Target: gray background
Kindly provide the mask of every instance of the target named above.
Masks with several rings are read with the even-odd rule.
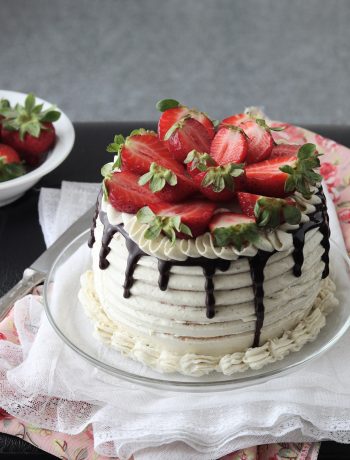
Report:
[[[0,38],[0,88],[27,92],[32,91],[43,98],[56,103],[74,120],[155,120],[158,114],[154,107],[157,100],[166,97],[176,98],[186,105],[195,106],[218,118],[241,110],[246,105],[261,105],[272,118],[301,123],[347,123],[350,118],[350,1],[344,0],[99,0],[0,0],[1,33]]]

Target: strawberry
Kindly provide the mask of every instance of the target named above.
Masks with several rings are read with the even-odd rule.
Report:
[[[174,156],[176,160],[182,163],[185,159],[188,153],[193,150],[196,150],[200,152],[209,152],[210,146],[210,138],[204,126],[199,122],[188,115],[172,126],[165,135],[165,138],[168,142],[168,147]]]
[[[307,143],[300,148],[296,157],[281,157],[267,160],[257,163],[248,165],[245,170],[245,187],[249,192],[272,197],[283,197],[296,190],[300,192],[307,199],[311,197],[312,193],[310,187],[316,185],[321,181],[322,177],[313,170],[320,166],[319,156],[316,152],[316,145]]]
[[[26,172],[24,167],[17,152],[13,148],[9,146],[4,144],[0,144],[0,182],[6,181],[20,176]]]
[[[271,152],[274,145],[274,141],[269,128],[264,120],[260,119],[252,119],[241,123],[240,127],[244,130],[244,131],[248,138],[248,151],[246,161],[248,163],[255,163],[264,160],[268,158]]]
[[[196,109],[190,109],[186,106],[182,106],[178,101],[171,99],[165,99],[158,102],[156,106],[159,111],[163,112],[159,120],[158,125],[158,134],[160,139],[164,140],[166,134],[170,128],[184,117],[188,115],[202,124],[206,129],[210,140],[214,137],[215,131],[214,126],[212,122],[205,113],[197,111]]]
[[[255,222],[255,219],[242,214],[238,214],[230,212],[225,212],[214,215],[209,224],[210,231],[214,240],[215,245],[221,247],[231,245],[235,246],[238,250],[242,250],[242,248],[250,243],[253,243],[257,241],[259,237],[258,228]]]
[[[237,113],[239,114],[235,114],[222,120],[219,126],[220,128],[226,125],[237,126],[237,127],[243,122],[251,119],[250,115],[246,113]]]
[[[144,185],[149,182],[149,188],[154,193],[163,201],[173,203],[181,201],[190,195],[196,192],[197,188],[192,179],[185,171],[175,174],[173,170],[167,169],[161,166],[156,163],[152,163],[149,172],[140,177],[139,182],[140,185]]]
[[[296,156],[301,146],[302,145],[288,144],[278,144],[273,147],[271,153],[269,157],[271,159],[275,158],[282,157]]]
[[[268,197],[242,192],[238,192],[237,196],[240,207],[243,213],[250,217],[255,217],[258,226],[272,228],[276,228],[281,224],[286,222],[293,225],[300,223],[301,217],[301,213],[295,201],[290,198],[285,199]]]
[[[116,210],[129,213],[136,213],[141,208],[146,205],[152,204],[156,204],[161,202],[160,198],[146,187],[140,186],[138,183],[139,177],[134,173],[128,171],[118,172],[112,172],[106,164],[101,171],[105,178],[103,184],[104,195]]]
[[[211,144],[210,150],[210,154],[219,165],[225,165],[231,163],[241,163],[245,161],[248,150],[248,145],[246,135],[241,129],[234,126],[226,126],[219,129]]]
[[[193,151],[189,152],[184,162],[187,166],[187,170],[193,178],[201,172],[206,171],[209,166],[218,166],[214,159],[210,155],[206,153],[197,152],[196,150],[191,150]]]
[[[155,132],[142,129],[138,129],[131,132],[129,136],[125,138],[121,135],[116,135],[113,142],[107,146],[107,151],[117,155],[115,161],[117,166],[123,171],[131,171],[140,174],[144,174],[149,171],[151,164],[155,162],[159,165],[177,172],[183,173],[185,169],[174,160],[163,142],[159,140]]]
[[[1,121],[2,125],[2,130],[1,130],[3,142],[13,147],[29,165],[36,166],[43,162],[46,154],[50,148],[54,145],[56,137],[55,129],[52,123],[60,118],[60,112],[51,107],[43,111],[43,104],[35,105],[35,97],[31,92],[25,99],[24,106],[17,104],[15,108],[7,107],[1,109],[0,114],[4,117]]]
[[[215,208],[215,204],[206,201],[194,200],[181,204],[171,205],[166,203],[152,204],[143,208],[138,212],[137,217],[140,222],[148,225],[149,227],[145,234],[145,238],[150,239],[156,238],[162,232],[169,237],[174,245],[176,237],[181,238],[196,237],[202,234],[208,229],[208,225],[213,215]]]

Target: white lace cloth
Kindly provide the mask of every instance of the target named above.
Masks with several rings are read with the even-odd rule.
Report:
[[[69,349],[53,331],[44,314],[40,297],[31,295],[16,303],[14,315],[21,345],[0,340],[0,405],[13,415],[39,426],[72,434],[78,433],[89,423],[93,423],[95,448],[99,454],[128,460],[133,454],[135,459],[200,460],[217,458],[240,448],[258,444],[286,441],[297,442],[330,439],[340,442],[350,442],[350,331],[323,357],[296,372],[250,388],[214,394],[192,394],[152,391],[106,377]],[[94,184],[77,184],[64,182],[61,191],[43,189],[40,198],[40,219],[47,243],[51,243],[66,226],[93,203],[98,186]],[[335,216],[335,211],[331,208],[334,234],[341,243],[341,235]]]

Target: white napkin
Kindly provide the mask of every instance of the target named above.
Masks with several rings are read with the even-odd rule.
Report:
[[[29,296],[15,304],[15,322],[22,345],[17,346],[4,341],[0,341],[0,405],[13,414],[39,426],[73,434],[80,432],[88,423],[93,423],[95,448],[98,453],[108,456],[117,456],[124,460],[134,455],[135,460],[156,459],[179,460],[186,459],[201,460],[217,458],[241,448],[258,444],[287,441],[297,442],[330,439],[340,442],[350,442],[350,369],[349,362],[350,337],[349,331],[326,355],[293,373],[249,388],[219,393],[195,394],[168,392],[143,388],[119,380],[95,369],[76,354],[56,335],[42,311],[41,297]],[[97,187],[94,183],[86,188],[80,184],[79,202],[72,198],[76,185],[65,182],[59,197],[48,190],[43,191],[40,201],[40,217],[46,241],[51,241],[66,226],[94,202]],[[87,252],[83,247],[72,265],[68,278],[86,263]],[[333,235],[339,244],[343,244],[334,208],[330,205]]]

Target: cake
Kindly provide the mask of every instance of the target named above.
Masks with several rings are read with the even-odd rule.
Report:
[[[112,347],[160,372],[178,372],[191,376],[199,376],[215,371],[228,375],[262,367],[300,349],[304,344],[315,339],[326,322],[326,315],[336,307],[335,286],[329,275],[329,226],[326,202],[317,170],[320,154],[314,144],[295,145],[275,142],[274,127],[252,111],[227,117],[217,126],[203,113],[186,107],[173,100],[163,100],[157,106],[162,111],[157,133],[144,130],[133,131],[126,139],[119,134],[106,149],[115,154],[114,161],[101,168],[104,178],[98,199],[89,244],[92,254],[92,267],[81,278],[80,301],[94,324],[96,335]]]

